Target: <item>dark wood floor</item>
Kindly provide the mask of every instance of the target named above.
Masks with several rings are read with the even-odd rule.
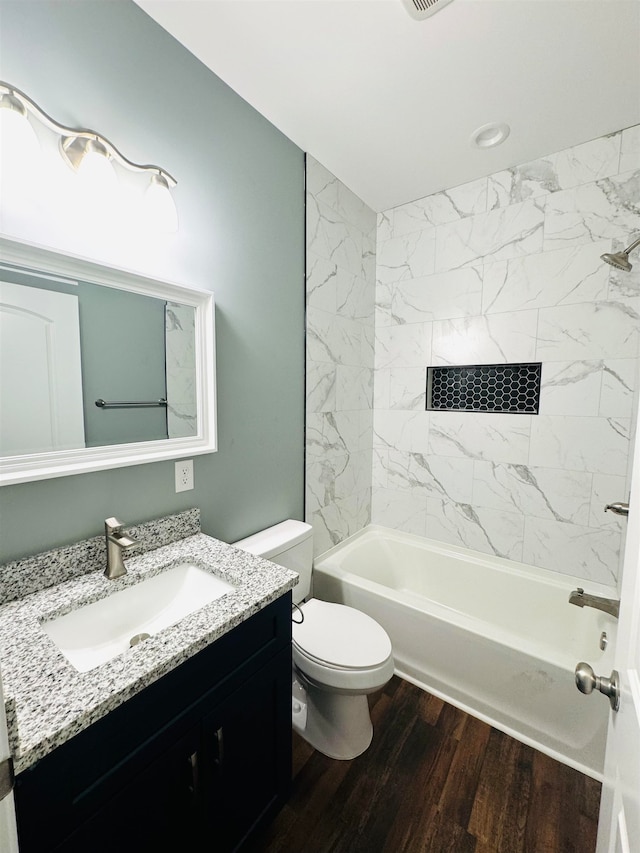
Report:
[[[395,676],[383,691],[371,698],[374,740],[367,753],[351,761],[334,761],[313,750],[294,734],[293,790],[290,800],[268,829],[252,844],[251,853],[445,853],[594,853],[601,784],[522,744]]]

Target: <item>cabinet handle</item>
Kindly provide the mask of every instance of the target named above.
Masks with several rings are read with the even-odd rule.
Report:
[[[188,759],[191,773],[191,783],[189,786],[189,790],[195,797],[199,796],[200,790],[199,756],[197,750],[191,754]]]
[[[213,762],[221,769],[224,762],[224,736],[223,725],[215,731],[216,755]]]

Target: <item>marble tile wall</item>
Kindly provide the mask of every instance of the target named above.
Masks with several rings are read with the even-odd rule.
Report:
[[[625,500],[640,326],[640,255],[632,273],[617,272],[600,260],[601,253],[625,247],[640,230],[640,130],[637,126],[378,214],[375,349],[372,521],[605,584],[617,580],[624,522],[603,510],[606,502]],[[520,362],[543,362],[540,415],[425,412],[426,365]]]
[[[168,399],[167,415],[168,437],[173,438],[193,436],[197,434],[196,366],[195,349],[195,312],[193,308],[182,304],[168,302],[165,311],[166,373],[167,401]]]
[[[321,553],[370,523],[372,462],[376,214],[311,156],[307,155],[306,214],[307,244],[307,358],[306,467],[306,520],[314,526],[314,552]]]

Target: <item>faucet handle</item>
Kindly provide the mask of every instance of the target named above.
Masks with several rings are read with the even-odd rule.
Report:
[[[108,534],[113,534],[121,532],[124,526],[122,522],[118,518],[114,517],[111,517],[105,520],[105,532]]]
[[[117,544],[122,549],[130,549],[140,544],[140,543],[129,535],[124,532],[124,524],[118,519],[113,517],[105,520],[105,536],[107,540]]]

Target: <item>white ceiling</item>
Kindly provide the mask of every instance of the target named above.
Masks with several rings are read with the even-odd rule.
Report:
[[[309,152],[375,210],[380,211],[607,134],[640,122],[640,0],[455,0],[424,21],[411,19],[400,0],[136,0],[139,6],[302,149]],[[506,142],[495,149],[477,150],[468,141],[475,128],[493,121],[509,123],[512,132]]]

